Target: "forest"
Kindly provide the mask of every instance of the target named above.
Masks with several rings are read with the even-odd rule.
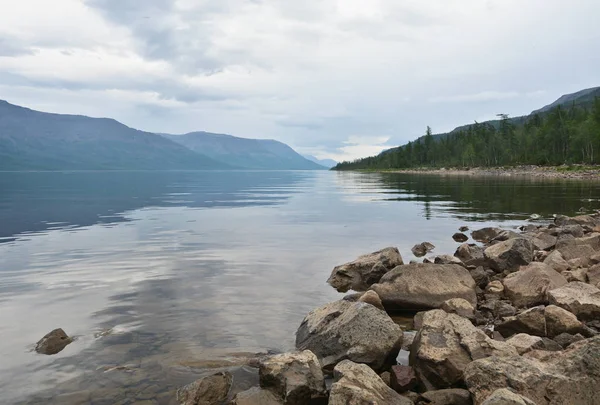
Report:
[[[499,121],[472,124],[447,134],[433,135],[429,126],[424,136],[403,146],[382,152],[380,155],[338,164],[333,170],[375,170],[454,167],[488,167],[530,165],[540,165],[555,166],[567,164],[600,164],[600,98],[596,97],[591,103],[585,105],[559,106],[548,111],[514,119],[499,113]]]

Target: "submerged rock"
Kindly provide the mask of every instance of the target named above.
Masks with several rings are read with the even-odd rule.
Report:
[[[324,371],[330,372],[337,363],[345,359],[367,364],[375,369],[379,369],[390,359],[396,357],[402,344],[403,333],[401,329],[386,313],[367,303],[340,300],[320,307],[312,311],[305,317],[296,334],[296,348],[300,350],[310,350],[317,356]]]
[[[458,265],[414,264],[410,265],[399,266],[385,275],[378,284],[374,284],[371,289],[377,293],[381,299],[384,306],[387,310],[401,310],[416,311],[441,307],[444,302],[453,298],[463,298],[474,306],[477,301],[475,289],[475,283],[468,270]]]
[[[306,350],[300,353],[286,353],[270,357],[261,362],[259,372],[260,384],[262,388],[269,389],[283,399],[286,404],[309,404],[313,399],[326,397],[325,381],[318,358],[310,350]]]
[[[413,343],[410,359],[418,378],[425,389],[429,390],[454,387],[462,381],[462,375],[466,366],[474,360],[494,355],[505,356],[517,355],[516,349],[506,343],[492,340],[482,331],[474,326],[470,321],[455,314],[449,314],[441,310],[432,310],[423,315],[421,328],[418,332]]]
[[[467,386],[474,397],[476,404],[481,404],[497,390],[505,388],[511,388],[519,394],[531,400],[538,405],[560,405],[567,404],[590,405],[598,405],[600,401],[598,394],[598,388],[600,384],[600,336],[573,344],[569,349],[563,352],[551,352],[537,359],[518,356],[504,357],[491,357],[474,361],[466,367],[464,375]]]
[[[176,399],[180,404],[187,405],[220,405],[227,397],[232,384],[233,378],[231,374],[227,372],[220,372],[210,376],[205,377],[177,390]]]
[[[361,291],[365,291],[373,284],[379,281],[383,275],[393,268],[403,264],[403,260],[397,248],[389,247],[379,251],[361,256],[354,261],[335,267],[332,272],[327,282],[333,287],[340,292],[346,292],[350,290]]]
[[[413,402],[397,393],[385,384],[381,378],[370,368],[363,364],[354,363],[348,360],[344,360],[335,367],[334,372],[334,382],[331,388],[329,401],[329,405],[412,405]]]
[[[414,256],[418,257],[422,257],[426,255],[429,252],[435,249],[434,245],[428,242],[422,242],[422,243],[415,245],[411,250]]]
[[[463,233],[455,233],[452,237],[454,241],[462,243],[466,242],[469,238],[468,236]]]
[[[47,334],[41,339],[36,343],[35,351],[40,354],[51,355],[56,354],[60,352],[69,344],[73,342],[73,339],[68,336],[64,331],[65,330],[59,328],[52,331]]]

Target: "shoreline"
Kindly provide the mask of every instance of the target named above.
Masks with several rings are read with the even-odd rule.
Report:
[[[600,180],[600,166],[588,166],[574,165],[572,166],[526,166],[504,167],[484,167],[462,168],[426,168],[404,169],[374,170],[357,170],[358,172],[371,173],[390,173],[413,174],[449,175],[456,176],[487,176],[510,177],[527,177],[557,179],[596,180]]]

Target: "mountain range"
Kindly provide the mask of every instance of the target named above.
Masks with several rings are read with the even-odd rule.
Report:
[[[131,128],[113,119],[39,112],[0,100],[0,171],[23,170],[216,170],[239,169],[285,170],[318,170],[327,168],[303,157],[287,145],[277,141],[240,138],[227,135],[198,132],[181,135],[156,134]]]

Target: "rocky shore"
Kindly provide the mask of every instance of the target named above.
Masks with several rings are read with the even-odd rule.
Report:
[[[337,301],[326,304],[308,313],[297,329],[295,352],[266,356],[257,359],[259,382],[256,387],[232,393],[232,376],[225,371],[206,377],[178,390],[177,402],[188,405],[229,404],[237,405],[318,404],[343,405],[375,404],[494,405],[556,405],[560,404],[589,405],[600,404],[600,215],[583,215],[576,217],[558,217],[549,225],[524,225],[519,232],[497,228],[484,228],[470,233],[476,243],[464,243],[451,255],[440,255],[405,264],[398,249],[392,247],[360,257],[354,261],[334,268],[328,280],[329,284],[340,292],[356,291]],[[390,317],[397,312],[414,314],[414,327],[403,329]],[[426,252],[433,246],[419,244]]]
[[[539,178],[572,179],[593,180],[600,179],[600,167],[596,166],[590,166],[574,165],[572,166],[526,166],[504,167],[488,168],[484,167],[462,168],[444,168],[436,169],[426,168],[399,170],[387,170],[384,172],[415,174],[459,175],[478,176],[523,176]]]

